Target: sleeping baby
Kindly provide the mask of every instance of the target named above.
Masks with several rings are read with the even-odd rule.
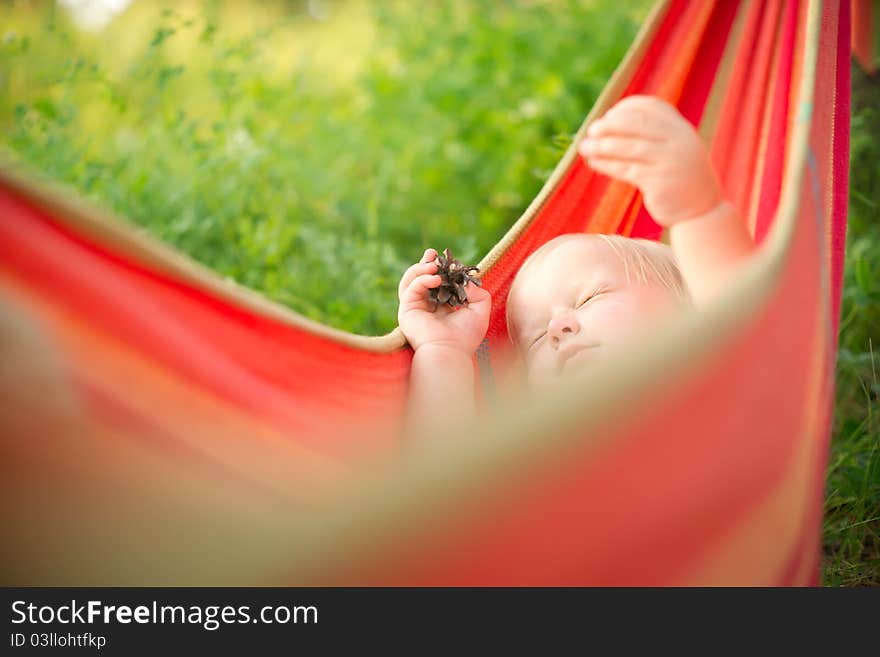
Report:
[[[753,241],[734,207],[724,200],[706,148],[693,126],[670,104],[651,96],[629,96],[615,105],[600,119],[592,123],[577,150],[595,171],[638,187],[651,218],[669,230],[670,245],[619,236],[580,233],[562,235],[541,246],[522,264],[511,286],[507,301],[507,320],[510,337],[524,361],[529,382],[535,386],[588,364],[608,346],[619,342],[665,313],[711,299],[738,265],[754,251]],[[467,303],[455,309],[432,300],[430,291],[440,286],[436,250],[427,249],[420,261],[405,272],[400,282],[398,323],[415,353],[411,373],[408,418],[415,431],[441,399],[446,406],[466,412],[475,408],[473,355],[486,333],[492,297],[484,288],[467,282]]]

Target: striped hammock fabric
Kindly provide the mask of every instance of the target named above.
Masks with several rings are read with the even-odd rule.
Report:
[[[241,585],[297,584],[468,585],[809,585],[817,582],[824,473],[827,459],[847,202],[850,28],[850,3],[817,0],[659,1],[578,133],[624,95],[653,93],[676,104],[708,140],[729,199],[738,206],[761,248],[752,262],[711,307],[670,319],[646,343],[632,344],[618,361],[523,401],[511,391],[504,300],[517,267],[535,248],[561,233],[583,231],[661,238],[634,189],[593,173],[571,148],[525,213],[480,265],[495,302],[487,338],[475,358],[484,413],[465,423],[442,420],[450,440],[424,450],[401,432],[411,354],[399,330],[382,337],[357,336],[316,324],[224,280],[137,231],[7,165],[0,172],[0,342],[5,366],[0,384],[0,462],[4,532],[0,560],[5,585]]]

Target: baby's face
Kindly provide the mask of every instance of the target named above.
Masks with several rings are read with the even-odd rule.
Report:
[[[517,280],[508,300],[508,310],[513,338],[524,356],[530,381],[538,384],[573,369],[586,366],[605,346],[620,341],[635,330],[645,327],[659,313],[670,310],[678,304],[676,293],[658,282],[628,282],[625,264],[609,245],[598,237],[562,242],[529,264]]]

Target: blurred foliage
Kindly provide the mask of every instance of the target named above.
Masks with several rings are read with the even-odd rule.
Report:
[[[234,34],[226,28],[246,19],[240,3],[174,4],[150,16],[124,16],[98,37],[80,34],[52,4],[36,3],[12,16],[20,25],[2,39],[0,104],[1,137],[19,158],[88,195],[225,275],[319,321],[354,332],[380,334],[396,326],[396,286],[401,272],[429,246],[450,248],[464,262],[477,262],[522,212],[544,182],[634,35],[648,3],[634,3],[625,10],[610,0],[500,3],[472,0],[467,2],[322,3],[324,42],[357,40],[354,50],[339,46],[324,57],[314,54],[315,4],[294,2],[260,4],[264,20]]]
[[[825,504],[825,583],[831,585],[880,585],[880,220],[880,77],[869,78],[855,65],[853,71],[849,217],[836,382],[837,389],[832,450],[829,463]]]

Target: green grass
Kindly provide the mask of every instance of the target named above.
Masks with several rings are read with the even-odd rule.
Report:
[[[829,585],[880,585],[880,401],[880,233],[880,78],[870,79],[853,66],[853,109],[851,139],[851,164],[849,220],[836,383],[837,389],[834,427],[826,490],[824,539],[825,563],[823,581]]]
[[[157,2],[138,2],[99,37],[77,32],[51,1],[0,7],[0,143],[19,159],[133,221],[215,270],[319,321],[358,333],[381,334],[395,327],[396,286],[401,272],[428,246],[450,247],[461,260],[475,261],[495,243],[538,191],[633,37],[651,2],[623,3],[607,0],[423,3],[329,2],[330,20],[314,20],[299,0],[262,2],[258,12],[245,3],[192,0],[157,9]],[[880,95],[877,82],[856,76],[853,117],[851,206],[837,382],[837,404],[826,500],[824,583],[832,585],[880,584],[880,467],[878,463],[878,360],[870,338],[880,338],[880,173]]]
[[[429,246],[450,247],[459,259],[472,262],[489,250],[537,192],[634,35],[640,16],[631,17],[610,0],[506,3],[482,2],[426,3],[414,12],[412,3],[330,4],[339,14],[327,31],[348,44],[356,24],[373,37],[321,57],[312,54],[314,20],[277,2],[260,8],[273,18],[245,33],[231,34],[221,27],[240,21],[241,4],[206,3],[204,12],[165,11],[158,25],[143,18],[97,39],[77,34],[51,6],[18,19],[20,28],[1,43],[0,125],[4,140],[22,159],[143,226],[214,269],[317,320],[347,330],[370,334],[388,333],[396,324],[396,289],[400,273]],[[632,5],[644,14],[645,2]]]

